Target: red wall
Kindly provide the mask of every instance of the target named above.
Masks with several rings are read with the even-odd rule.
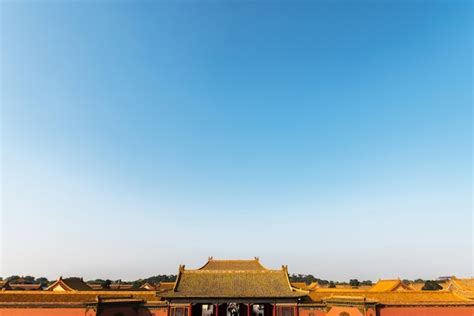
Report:
[[[2,308],[0,311],[0,316],[97,316],[95,311],[92,309],[88,310],[84,308]],[[154,309],[142,308],[137,312],[133,308],[127,307],[111,307],[103,310],[100,316],[115,316],[116,313],[121,313],[125,316],[167,316],[167,308],[156,308]]]
[[[323,309],[308,308],[300,307],[298,312],[299,314],[299,316],[324,316],[326,315]]]
[[[344,312],[351,316],[366,316],[358,308],[354,307],[345,307],[333,306],[326,315],[329,316],[339,316]]]
[[[137,311],[133,308],[124,306],[126,307],[110,307],[106,308],[101,312],[99,316],[114,316],[119,313],[120,313],[124,316],[167,316],[167,308],[161,308],[149,309],[145,307],[140,308],[137,313]]]
[[[84,308],[2,308],[0,311],[0,316],[96,316],[96,312],[93,310],[88,310]]]
[[[379,316],[474,316],[474,307],[387,307],[380,309]]]
[[[167,308],[149,309],[143,308],[145,309],[140,309],[139,314],[139,316],[167,316]]]

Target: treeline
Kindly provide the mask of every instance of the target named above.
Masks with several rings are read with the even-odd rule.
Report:
[[[175,282],[177,276],[175,275],[156,275],[158,276],[153,276],[145,279],[141,279],[133,281],[132,284],[136,287],[138,288],[139,287],[146,283],[157,284],[159,284],[161,282]]]
[[[307,274],[290,274],[289,277],[291,282],[304,282],[309,285],[311,283],[316,282],[321,285],[326,286],[330,288],[335,288],[337,284],[338,285],[349,285],[355,287],[363,285],[373,285],[373,282],[370,280],[359,281],[358,279],[352,279],[348,282],[343,282],[321,279],[317,278],[310,274],[306,275]]]
[[[130,281],[123,281],[120,279],[116,280],[104,279],[97,279],[84,281],[90,284],[100,284],[104,288],[108,288],[112,284],[132,284],[134,288],[138,288],[146,283],[158,284],[161,282],[174,282],[176,279],[176,275],[158,275],[147,278]],[[34,284],[42,284],[42,286],[47,286],[51,284],[57,280],[49,280],[44,277],[36,278],[32,276],[22,276],[14,275],[4,278],[0,277],[0,281],[8,281],[11,283]]]

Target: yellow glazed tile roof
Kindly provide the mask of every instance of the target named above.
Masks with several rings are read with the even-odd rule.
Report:
[[[207,297],[220,298],[280,298],[301,297],[307,295],[308,292],[292,287],[289,281],[287,268],[284,266],[279,270],[271,270],[264,267],[259,263],[258,258],[251,260],[216,260],[209,258],[208,262],[202,268],[195,270],[186,270],[184,266],[180,266],[176,283],[172,291],[167,291],[159,294],[166,298],[203,298]]]
[[[308,285],[304,282],[291,282],[291,285],[296,288],[302,289],[303,290],[307,290],[309,289]]]
[[[450,304],[474,305],[474,301],[468,299],[448,291],[417,291],[391,292],[358,291],[353,290],[351,291],[333,291],[335,292],[317,290],[310,292],[309,296],[313,302],[322,302],[322,301],[332,297],[363,297],[368,300],[373,300],[386,305],[452,305]]]
[[[474,278],[463,279],[459,279],[454,277],[450,281],[448,287],[448,289],[456,293],[457,294],[470,299],[474,300]]]
[[[410,291],[414,290],[414,288],[408,285],[404,284],[401,280],[397,279],[393,279],[395,280],[380,280],[368,290],[371,291],[382,292],[397,291]]]
[[[16,291],[12,290],[0,292],[0,305],[17,304],[48,304],[52,305],[57,304],[70,304],[74,303],[79,304],[97,301],[98,296],[102,299],[112,298],[117,299],[139,299],[145,301],[159,301],[160,299],[156,296],[155,292],[149,291],[86,291],[64,292],[42,291]]]
[[[450,283],[454,285],[461,290],[474,290],[474,278],[466,278],[464,279],[452,278]]]
[[[82,278],[75,278],[77,277],[69,278],[64,278],[64,280],[61,276],[58,280],[48,287],[48,290],[53,290],[55,287],[60,286],[65,289],[69,291],[92,291],[93,289],[85,282],[84,282]]]
[[[268,270],[263,266],[261,265],[258,258],[256,257],[252,260],[222,260],[214,259],[213,257],[209,257],[208,261],[205,265],[197,270],[234,270],[238,271],[247,270]]]

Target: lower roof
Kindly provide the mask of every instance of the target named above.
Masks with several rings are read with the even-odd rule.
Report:
[[[381,292],[357,290],[341,291],[331,291],[331,289],[320,289],[310,292],[309,297],[312,302],[319,303],[323,302],[328,299],[336,297],[361,298],[372,301],[376,301],[381,304],[386,305],[474,305],[474,301],[458,295],[449,291],[418,291],[394,292]]]
[[[46,304],[54,305],[73,304],[83,304],[97,302],[99,297],[101,300],[114,299],[130,299],[134,300],[138,299],[145,302],[158,301],[160,300],[153,291],[107,291],[105,294],[104,291],[88,291],[66,292],[38,291],[0,291],[0,305],[23,305]]]

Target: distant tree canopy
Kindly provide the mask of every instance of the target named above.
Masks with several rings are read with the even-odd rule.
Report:
[[[370,280],[365,280],[361,282],[360,281],[360,285],[364,285],[369,286],[373,285],[373,282]]]
[[[33,276],[23,276],[21,277],[17,275],[13,275],[6,278],[5,277],[5,281],[8,281],[13,284],[17,283],[36,284],[41,284],[44,286],[48,284],[48,279],[44,277],[36,278]],[[3,279],[1,278],[0,278],[1,281]]]
[[[94,280],[88,280],[87,283],[98,284],[102,284],[106,281],[103,279],[96,279]]]
[[[316,278],[313,275],[309,274],[310,275],[300,274],[291,274],[289,277],[290,281],[293,282],[304,282],[307,284],[309,284],[313,282],[317,282],[321,280]]]
[[[154,276],[144,279],[140,279],[132,282],[134,288],[138,288],[147,282],[153,284],[158,284],[161,282],[175,282],[176,278],[176,275],[156,275],[158,276]]]
[[[13,275],[11,276],[6,278],[6,281],[13,282],[19,279],[21,277],[17,275]]]
[[[36,279],[36,283],[40,283],[43,286],[47,286],[49,284],[49,280],[45,277],[41,277]]]
[[[100,283],[102,288],[107,289],[109,289],[112,283],[112,281],[108,279]]]
[[[24,283],[30,283],[28,284],[35,283],[35,277],[31,276],[24,276],[20,279],[22,279],[21,281]]]
[[[427,280],[422,288],[422,290],[427,291],[434,291],[441,290],[442,288],[436,281],[428,280]]]
[[[329,288],[336,288],[336,284],[332,281],[330,281],[328,287]]]
[[[349,282],[349,283],[352,287],[356,287],[360,286],[360,282],[356,279],[351,279]]]

